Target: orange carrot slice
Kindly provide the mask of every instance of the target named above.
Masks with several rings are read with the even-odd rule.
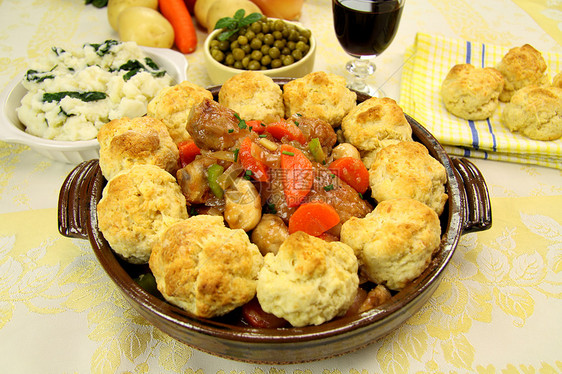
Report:
[[[310,202],[301,204],[290,218],[288,228],[290,234],[298,231],[302,231],[313,236],[320,236],[328,230],[334,227],[340,222],[340,218],[336,210],[329,204],[322,202]]]
[[[280,140],[284,138],[297,141],[302,144],[306,144],[307,138],[296,124],[290,121],[285,120],[281,120],[267,125],[265,131],[271,134],[275,138]]]
[[[360,193],[364,193],[369,187],[369,172],[361,160],[351,157],[343,157],[330,163],[329,168],[333,173]]]
[[[310,191],[313,183],[313,167],[311,161],[299,150],[292,146],[284,143],[279,149],[281,153],[280,161],[283,172],[283,186],[286,201],[289,207],[298,206]]]
[[[265,182],[269,181],[269,176],[267,172],[267,166],[261,161],[252,155],[252,149],[253,141],[247,136],[242,142],[239,149],[238,155],[238,159],[244,169],[251,172],[251,177],[258,181]]]
[[[198,146],[192,141],[184,141],[177,144],[179,152],[180,160],[182,168],[183,167],[192,162],[195,158],[201,152]]]

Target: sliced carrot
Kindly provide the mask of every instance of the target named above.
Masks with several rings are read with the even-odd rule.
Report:
[[[288,228],[290,234],[298,231],[302,231],[313,236],[320,236],[328,230],[334,227],[340,222],[340,218],[336,210],[329,204],[322,202],[308,202],[299,206],[290,218]]]
[[[364,193],[369,187],[369,172],[361,160],[351,157],[342,157],[330,163],[329,168],[333,173],[360,193]]]
[[[259,134],[262,134],[265,130],[266,126],[262,121],[258,120],[246,120],[245,122],[249,129]]]
[[[258,181],[265,182],[269,181],[269,176],[267,172],[267,166],[260,160],[255,157],[252,153],[252,149],[253,143],[249,136],[243,139],[243,140],[240,146],[238,154],[238,159],[244,169],[251,172],[251,177]]]
[[[180,159],[181,166],[183,167],[190,163],[194,160],[196,156],[200,154],[201,152],[198,146],[192,141],[188,141],[190,140],[178,143],[178,147]]]
[[[185,54],[191,53],[195,51],[197,44],[197,36],[194,24],[191,16],[184,1],[185,0],[159,0],[159,9],[162,14],[171,24],[174,30],[175,37],[174,41],[178,49]]]
[[[282,120],[266,125],[265,131],[269,133],[277,139],[281,140],[282,138],[286,138],[290,140],[294,140],[304,145],[307,141],[306,137],[298,126],[294,123],[290,121],[286,120]]]
[[[284,143],[279,149],[281,153],[280,158],[281,167],[283,171],[283,183],[285,198],[289,207],[298,206],[310,191],[313,183],[313,167],[311,161],[299,150],[292,146]]]

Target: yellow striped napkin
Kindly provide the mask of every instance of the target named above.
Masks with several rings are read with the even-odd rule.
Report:
[[[500,123],[500,116],[505,104],[501,104],[492,117],[486,120],[476,121],[463,120],[451,114],[445,109],[440,96],[441,85],[448,72],[455,64],[470,63],[478,67],[495,66],[511,47],[505,47],[468,41],[449,39],[441,36],[418,33],[414,44],[406,50],[400,90],[400,104],[405,112],[417,120],[433,134],[444,147],[449,154],[467,157],[471,157],[538,165],[562,169],[562,138],[555,141],[536,141],[511,132]],[[541,51],[548,67],[547,72],[551,78],[562,69],[562,54]]]

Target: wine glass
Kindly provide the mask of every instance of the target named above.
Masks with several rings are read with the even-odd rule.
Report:
[[[373,74],[376,68],[372,59],[382,53],[391,43],[397,31],[405,0],[332,0],[332,7],[335,33],[340,44],[346,52],[355,58],[346,64],[346,68],[355,78],[349,83],[347,87],[371,96],[380,97],[386,96],[380,88],[373,88],[366,83],[367,77]]]

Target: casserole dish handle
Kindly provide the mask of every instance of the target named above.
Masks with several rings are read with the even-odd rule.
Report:
[[[98,176],[98,159],[82,162],[72,170],[63,183],[59,194],[58,207],[58,223],[59,233],[67,237],[84,239],[88,239],[88,235],[86,222],[89,218],[89,209],[91,193],[91,185]]]
[[[492,225],[492,212],[489,194],[486,183],[480,171],[475,165],[465,158],[452,158],[452,165],[459,181],[459,189],[461,194],[463,227],[463,233],[467,233],[481,231],[489,229]]]

